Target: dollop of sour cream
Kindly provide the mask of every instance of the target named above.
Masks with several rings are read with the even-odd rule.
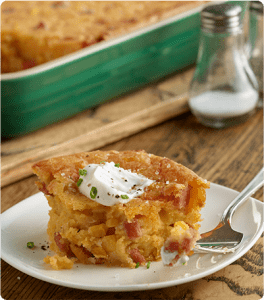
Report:
[[[98,164],[89,164],[80,172],[84,175],[80,175],[80,180],[79,191],[86,196],[91,199],[103,205],[107,206],[111,206],[120,203],[126,203],[144,193],[144,188],[150,185],[155,181],[149,179],[141,174],[133,173],[129,170],[125,170],[113,162],[105,162]]]

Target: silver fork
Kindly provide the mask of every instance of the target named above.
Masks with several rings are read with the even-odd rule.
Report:
[[[231,223],[233,214],[239,205],[249,198],[252,195],[261,187],[264,185],[264,181],[263,176],[264,172],[264,168],[263,167],[259,173],[256,176],[246,187],[228,206],[225,210],[218,225],[212,230],[208,232],[201,234],[201,239],[196,242],[196,246],[193,250],[197,253],[206,253],[210,252],[215,253],[222,253],[233,252],[238,248],[243,237],[243,234],[232,229]]]

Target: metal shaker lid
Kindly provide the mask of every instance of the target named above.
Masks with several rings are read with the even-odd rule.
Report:
[[[250,11],[256,11],[258,13],[262,13],[263,15],[263,3],[260,1],[250,1],[250,8],[249,6]]]
[[[221,33],[228,32],[232,33],[237,32],[241,29],[242,25],[242,21],[241,16],[242,10],[241,6],[229,3],[223,3],[219,4],[215,4],[209,5],[204,8],[201,13],[201,23],[202,29],[208,32],[215,33]]]

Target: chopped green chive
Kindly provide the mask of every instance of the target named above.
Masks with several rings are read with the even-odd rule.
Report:
[[[147,269],[151,268],[150,267],[150,263],[152,262],[148,261],[147,265]]]
[[[100,164],[107,162],[105,161],[101,161]]]
[[[140,265],[139,261],[138,263],[137,261],[135,268],[138,268]]]
[[[120,163],[116,163],[115,166],[116,167],[120,168],[118,167],[120,167]]]
[[[80,169],[79,171],[79,175],[86,176],[87,174],[87,170],[83,169]]]
[[[95,198],[97,194],[97,188],[96,187],[92,187],[90,193],[91,198],[94,199],[95,199]]]
[[[124,199],[128,199],[130,198],[126,195],[121,195],[121,198]]]
[[[34,246],[34,242],[28,242],[27,245],[28,248],[32,249]]]
[[[185,262],[183,263],[181,264],[184,265],[187,263]]]
[[[77,182],[77,186],[79,187],[83,181],[83,179],[81,177]]]

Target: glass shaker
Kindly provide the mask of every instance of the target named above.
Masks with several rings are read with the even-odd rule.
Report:
[[[242,22],[242,10],[241,6],[226,2],[221,4],[213,4],[204,8],[201,13],[201,35],[196,68],[190,89],[189,107],[193,114],[197,117],[198,121],[204,125],[215,128],[221,128],[237,124],[243,122],[254,113],[258,100],[258,86],[256,78],[248,62],[244,49],[244,38]]]
[[[250,53],[250,63],[258,81],[260,95],[259,104],[261,107],[263,104],[263,54],[264,56],[263,49],[263,3],[259,1],[251,1],[249,9],[249,31]]]

